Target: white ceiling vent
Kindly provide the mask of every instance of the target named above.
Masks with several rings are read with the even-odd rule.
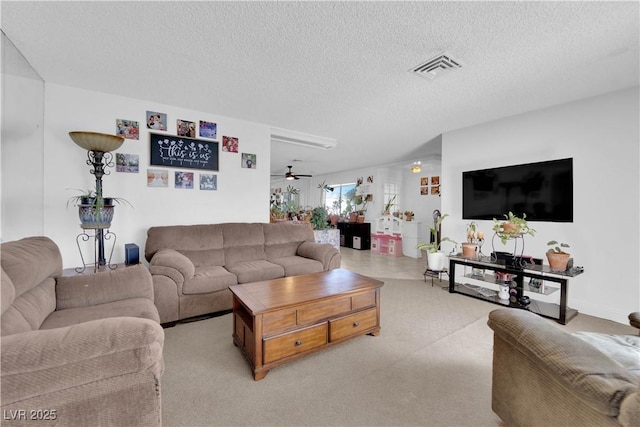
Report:
[[[442,53],[413,68],[410,71],[419,75],[419,76],[427,78],[431,80],[441,73],[450,70],[463,67],[461,63],[445,53]]]

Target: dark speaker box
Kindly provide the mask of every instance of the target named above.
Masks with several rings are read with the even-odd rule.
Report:
[[[139,248],[136,244],[132,243],[126,243],[125,246],[125,265],[132,265],[139,264]]]

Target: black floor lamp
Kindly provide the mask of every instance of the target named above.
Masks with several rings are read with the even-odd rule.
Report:
[[[113,166],[113,155],[111,152],[119,148],[124,143],[124,138],[119,136],[93,132],[75,131],[69,133],[72,140],[80,147],[87,150],[87,155],[88,159],[86,163],[93,168],[89,172],[95,176],[95,196],[91,206],[80,207],[81,220],[84,213],[93,218],[92,222],[81,227],[85,228],[95,229],[97,244],[97,252],[96,256],[97,266],[102,266],[106,264],[104,252],[104,229],[109,228],[111,217],[110,215],[107,221],[102,219],[102,214],[106,209],[102,188],[102,176],[110,174],[105,168]],[[113,205],[109,211],[113,214]]]

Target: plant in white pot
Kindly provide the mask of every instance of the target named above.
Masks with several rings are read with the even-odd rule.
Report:
[[[566,243],[560,243],[556,240],[552,240],[547,243],[548,246],[552,246],[546,253],[549,264],[552,271],[565,271],[571,254],[562,249],[571,247]]]
[[[441,271],[447,268],[447,255],[443,252],[439,250],[443,242],[447,241],[452,243],[457,246],[457,242],[447,237],[442,237],[439,242],[437,236],[442,222],[449,214],[445,214],[437,218],[435,226],[430,228],[430,232],[433,237],[433,242],[425,243],[421,243],[416,246],[418,249],[427,251],[427,258],[428,268],[433,271]]]

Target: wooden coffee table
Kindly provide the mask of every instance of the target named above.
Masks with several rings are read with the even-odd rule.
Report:
[[[254,380],[260,380],[273,368],[364,334],[376,336],[380,333],[380,290],[383,282],[343,269],[238,285],[230,286],[233,297],[233,341],[242,351],[252,367]]]

